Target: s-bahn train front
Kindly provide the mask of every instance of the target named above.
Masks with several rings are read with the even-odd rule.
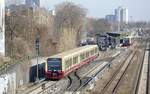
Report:
[[[45,78],[48,79],[59,79],[63,78],[64,74],[64,72],[62,72],[62,62],[61,58],[48,58],[46,63],[45,66]]]

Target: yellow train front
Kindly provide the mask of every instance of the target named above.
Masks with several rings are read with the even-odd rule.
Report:
[[[61,58],[48,58],[46,63],[45,66],[45,78],[48,79],[58,79],[63,78],[64,72],[62,70],[62,64],[61,66],[62,62]]]
[[[47,58],[47,61],[45,65],[45,78],[48,79],[60,79],[72,72],[84,65],[89,63],[94,60],[94,59],[98,57],[99,53],[99,51],[97,45],[86,45],[88,46],[84,46],[82,47],[76,48],[72,50],[58,54]]]

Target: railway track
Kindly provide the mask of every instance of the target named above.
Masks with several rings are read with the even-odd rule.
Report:
[[[115,90],[113,91],[116,91],[112,93],[117,94],[115,93],[119,94],[117,93],[122,94],[137,94],[140,80],[141,76],[141,74],[144,62],[146,49],[147,49],[146,46],[147,48],[146,44],[147,46],[147,41],[144,41],[137,45],[138,52],[136,56],[135,54],[135,59],[133,59],[131,64],[130,65],[127,69],[125,75],[124,73],[124,77],[122,77],[122,79],[119,83],[119,84]]]
[[[122,81],[126,74],[128,68],[131,64],[133,59],[135,56],[137,52],[135,52],[129,63],[128,62],[127,66],[119,79],[116,85],[113,89],[112,93],[115,94],[121,84]]]
[[[42,85],[42,91],[41,91],[35,94],[51,94],[61,91],[57,89],[61,89],[57,86],[60,85],[58,83],[60,82],[56,82],[51,85],[46,87],[44,86],[46,85]]]
[[[127,83],[130,85],[131,83],[126,82],[126,85],[124,81],[125,79],[127,79],[127,77],[125,77],[130,75],[130,77],[132,77],[130,72],[130,74],[128,70],[131,70],[132,68],[131,66],[134,66],[134,64],[136,64],[139,61],[136,59],[138,57],[138,54],[137,55],[138,51],[137,50],[132,53],[133,54],[127,57],[128,59],[125,59],[121,65],[115,72],[112,77],[110,78],[110,80],[107,82],[107,84],[104,86],[104,88],[102,89],[100,94],[105,94],[106,93],[106,94],[121,94],[121,92],[120,93],[118,89],[120,89],[122,92],[123,88],[120,89],[120,86],[123,85],[123,82],[124,82],[124,86],[123,87],[124,87],[124,89],[126,90],[124,86],[127,85]],[[143,64],[142,63],[141,64],[139,63],[139,65],[138,64],[136,66],[138,66],[138,70],[139,72],[136,73],[137,75],[135,76],[133,81],[136,82],[134,83],[133,87],[132,87],[133,89],[130,91],[131,94],[136,94],[137,89],[136,89],[138,85],[138,82],[140,82],[138,80],[140,78],[140,71],[142,70],[142,66]],[[144,59],[144,55],[141,55],[142,57],[141,58],[143,59],[141,61],[143,62]],[[145,50],[144,50],[144,54],[145,54]],[[123,94],[127,94],[127,92]],[[133,62],[136,62],[136,63],[133,63]],[[126,73],[128,72],[129,74]],[[129,77],[128,79],[130,79]],[[137,69],[136,67],[135,68]],[[127,61],[129,61],[127,62]],[[133,64],[131,65],[131,64]],[[135,69],[134,69],[135,70]],[[133,74],[133,73],[132,73]],[[129,89],[130,90],[130,89]],[[132,92],[132,93],[131,92]]]
[[[147,81],[146,94],[150,94],[150,40],[148,40],[149,42],[149,47],[148,52],[149,50],[149,55],[148,58],[149,56],[148,63],[148,70],[147,77]]]
[[[94,79],[98,74],[99,73],[105,69],[109,64],[107,64],[109,63],[105,64],[94,74],[90,77],[87,75],[92,73],[92,71],[95,71],[93,70],[99,67],[99,65],[98,65],[92,69],[88,72],[87,71],[86,75],[83,75],[85,76],[79,79],[82,81],[78,81],[83,83],[79,83],[81,84],[76,87],[75,88],[73,84],[71,88],[69,87],[69,91],[68,89],[66,90],[71,92],[69,93],[74,94],[79,91],[93,80],[94,80]],[[105,61],[105,63],[106,63],[106,62]],[[77,83],[77,82],[76,81],[76,83]]]
[[[149,42],[150,41],[146,40],[147,42],[144,50],[145,50],[142,62],[141,70],[140,71],[140,75],[138,76],[139,78],[138,79],[136,88],[133,90],[136,90],[132,93],[134,94],[149,94],[149,62],[148,64],[149,58],[148,60],[149,56],[149,53],[148,55],[149,49]]]
[[[43,81],[39,83],[36,84],[38,85],[34,85],[27,88],[30,88],[22,92],[16,93],[19,94],[43,94],[43,92],[52,91],[56,91],[53,89],[57,89],[54,87],[58,87],[55,85],[58,85],[56,84],[60,82],[58,81],[59,82],[53,81]],[[50,92],[49,94],[51,94]]]
[[[134,79],[134,82],[132,90],[132,94],[137,94],[138,92],[139,84],[141,76],[142,70],[144,64],[144,60],[146,49],[146,45],[144,49],[143,48],[144,51],[143,52],[142,59],[139,61],[141,62],[138,67],[137,73],[135,74],[137,74]],[[147,44],[149,42],[147,41],[144,43],[142,44]],[[147,94],[148,94],[148,93],[147,92]]]
[[[69,94],[72,93],[70,94],[74,94],[81,90],[83,88],[94,80],[99,73],[103,71],[106,67],[108,67],[115,58],[121,54],[119,53],[118,53],[112,57],[106,60],[110,60],[109,61],[99,64],[98,64],[89,71],[87,72],[81,77],[80,78],[78,82],[80,83],[81,84],[76,86],[78,87],[74,87],[74,86],[73,84],[71,88],[70,86],[68,90],[68,88],[64,91],[67,91],[67,93],[65,92],[67,94],[69,91]],[[94,61],[97,62],[101,62],[98,60]],[[92,74],[92,76],[89,76],[89,74]],[[92,72],[94,71],[95,71],[93,75]],[[77,81],[74,83],[75,85],[77,82]]]
[[[130,61],[132,60],[135,54],[135,52],[133,53],[132,51],[132,55],[128,55],[121,65],[120,66],[115,72],[111,78],[106,84],[102,90],[101,90],[100,94],[104,94],[108,89],[112,83],[116,78],[117,76],[120,72],[123,67],[124,66],[127,59],[130,58]],[[113,90],[114,93],[116,88],[117,90],[117,88],[120,83],[122,77],[124,76],[125,72],[125,70],[120,77],[116,85]],[[126,68],[123,69],[126,70],[130,63],[130,62],[127,64],[126,63]]]
[[[76,89],[76,87],[80,86],[82,84],[82,80],[79,76],[77,72],[79,71],[77,69],[73,74],[68,76],[69,80],[70,79],[68,87],[67,86],[66,91],[75,91]]]
[[[78,88],[72,93],[74,94],[79,91],[83,88],[90,83],[95,80],[96,76],[100,73],[107,67],[109,66],[109,63],[108,63],[105,65],[94,74],[89,78],[82,84],[81,83],[80,87],[76,87]]]

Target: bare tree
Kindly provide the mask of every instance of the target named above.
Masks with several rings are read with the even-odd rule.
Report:
[[[15,58],[17,57],[21,58],[28,55],[32,56],[36,54],[35,51],[35,44],[36,36],[37,32],[41,32],[39,33],[40,35],[40,55],[44,56],[48,56],[56,53],[53,49],[53,42],[52,38],[53,34],[52,35],[53,27],[53,17],[50,15],[49,15],[48,11],[43,8],[40,8],[33,11],[32,8],[28,8],[27,6],[21,5],[19,6],[12,6],[14,7],[13,9],[15,10],[10,10],[10,14],[8,17],[6,14],[6,42],[6,51],[8,56],[13,55],[11,56]]]
[[[55,35],[57,35],[56,37],[59,42],[58,44],[59,48],[58,46],[58,51],[61,52],[76,47],[78,34],[80,31],[81,27],[83,23],[83,19],[85,18],[86,13],[86,9],[83,8],[71,2],[64,2],[56,6],[56,15],[54,21]]]
[[[91,36],[95,36],[95,34],[97,34],[105,32],[110,32],[111,30],[111,24],[107,21],[104,19],[90,19],[91,21],[90,20],[91,25],[91,29],[92,28],[89,33],[88,35]]]

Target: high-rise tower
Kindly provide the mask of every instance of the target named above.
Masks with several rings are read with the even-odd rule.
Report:
[[[121,10],[121,19],[120,17],[121,21],[120,19],[121,23],[129,24],[128,23],[128,9],[124,8]]]
[[[116,21],[120,23],[124,23],[127,24],[128,22],[128,9],[122,7],[118,7],[115,11],[116,19]]]
[[[126,28],[126,24],[128,24],[128,9],[122,7],[118,7],[115,11],[116,19],[116,21],[118,25],[118,31],[124,31]]]

